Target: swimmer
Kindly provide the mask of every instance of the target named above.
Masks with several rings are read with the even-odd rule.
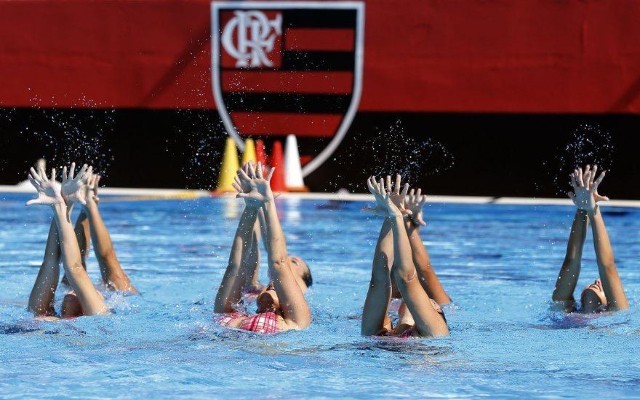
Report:
[[[432,268],[425,248],[411,241],[420,240],[417,229],[413,230],[411,225],[424,225],[421,210],[425,199],[416,191],[405,203],[409,187],[406,183],[401,193],[400,176],[396,176],[395,187],[392,188],[390,176],[386,181],[386,190],[383,178],[378,182],[372,177],[367,180],[368,189],[376,199],[375,213],[385,216],[374,255],[371,280],[363,311],[361,330],[362,335],[435,337],[449,335],[449,330],[438,300],[444,304],[451,302]],[[394,282],[405,304],[399,311],[400,319],[396,327],[392,327],[388,314],[388,307]],[[410,222],[404,220],[411,215],[414,215]],[[416,270],[416,263],[421,266]]]
[[[29,177],[29,181],[37,189],[38,198],[28,201],[25,205],[45,205],[50,206],[53,212],[53,221],[50,227],[44,259],[30,296],[28,308],[38,317],[48,317],[55,316],[54,301],[59,275],[59,262],[61,258],[69,282],[74,295],[66,295],[63,303],[61,317],[71,317],[79,315],[95,315],[107,313],[107,307],[101,294],[96,290],[82,265],[80,250],[74,229],[69,218],[71,209],[74,203],[86,204],[87,190],[87,181],[91,174],[91,169],[84,165],[74,178],[75,166],[72,164],[69,175],[64,167],[62,185],[55,180],[56,173],[54,168],[49,179],[41,164],[37,171],[31,168]]]
[[[605,176],[604,170],[596,180],[597,166],[591,168],[588,164],[585,169],[576,169],[571,175],[571,184],[574,190],[568,194],[576,206],[576,210],[567,247],[566,255],[557,280],[551,299],[568,312],[578,311],[584,313],[592,313],[628,309],[629,305],[615,263],[611,245],[598,202],[609,200],[606,196],[598,195],[598,188]],[[591,223],[594,246],[598,268],[600,278],[584,288],[581,295],[581,308],[577,308],[573,294],[580,274],[582,253],[589,223]]]
[[[235,328],[262,333],[273,333],[307,328],[311,322],[311,313],[304,295],[313,282],[309,268],[301,258],[288,255],[284,235],[276,211],[274,197],[270,187],[270,180],[273,174],[273,168],[265,177],[262,164],[245,163],[238,173],[233,186],[238,192],[237,197],[245,199],[245,206],[232,245],[229,261],[215,300],[214,312],[220,314],[217,319],[220,324]],[[258,242],[255,229],[258,219],[264,228],[263,235],[267,251],[270,282],[257,296],[257,315],[248,315],[237,311],[235,307],[242,299],[243,289],[251,285],[251,280],[255,275],[257,246]],[[258,216],[263,213],[263,221]]]

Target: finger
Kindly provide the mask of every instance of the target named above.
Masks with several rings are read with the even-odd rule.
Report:
[[[263,167],[261,163],[260,163],[256,166],[255,170],[256,176],[258,179],[264,179],[264,171]]]
[[[596,191],[597,191],[598,188],[605,176],[606,171],[602,171],[598,178],[595,181],[593,185],[593,190]]]
[[[273,175],[275,171],[276,167],[272,167],[269,171],[269,173],[267,175],[266,180],[270,182]]]
[[[254,167],[250,162],[248,166],[248,171],[247,175],[252,179],[255,179],[256,177],[256,172]]]
[[[74,179],[75,167],[76,166],[75,162],[72,162],[71,165],[69,172],[69,176],[67,176],[71,179]]]
[[[94,174],[94,185],[97,191],[97,187],[99,186],[99,183],[101,179],[101,175],[96,174],[95,176]]]
[[[92,167],[93,166],[88,166],[87,164],[83,164],[83,165],[78,173],[77,172],[76,179],[87,179],[86,175],[91,174],[93,170]]]
[[[42,182],[41,176],[39,174],[33,167],[31,167],[29,176],[30,176],[37,182]]]
[[[401,182],[401,178],[400,174],[396,174],[394,188],[394,192],[395,194],[399,194],[400,192]]]
[[[591,171],[590,169],[586,169],[584,174],[583,179],[585,183],[585,188],[588,190],[590,190],[592,186]]]
[[[579,187],[584,187],[583,172],[581,168],[580,168],[576,170],[576,173]]]
[[[41,202],[39,198],[38,199],[34,199],[30,200],[25,203],[25,206],[29,206],[35,204],[40,204]]]
[[[241,169],[239,170],[238,170],[237,174],[240,178],[241,179],[247,180],[247,181],[251,180],[251,179],[247,173]]]
[[[233,182],[232,185],[235,190],[239,193],[243,192],[239,184],[235,182]]]
[[[52,168],[51,173],[51,179],[49,180],[54,181],[55,181],[56,175],[56,169],[54,168]]]
[[[421,197],[419,203],[420,208],[422,208],[422,206],[426,203],[427,197],[428,196],[424,195],[422,196]]]
[[[597,165],[594,165],[591,170],[591,175],[590,184],[592,185],[594,182],[597,172],[598,168]]]
[[[366,182],[369,192],[373,194],[375,190],[374,187],[374,185],[372,183],[373,178],[371,177],[369,177]]]
[[[46,173],[45,169],[43,165],[39,165],[38,168],[38,174],[43,182],[46,177]]]
[[[578,188],[576,180],[576,176],[575,172],[571,174],[570,175],[571,181],[571,185],[575,191],[576,190],[578,189]]]
[[[390,193],[392,189],[391,177],[392,176],[388,175],[386,177],[386,191]]]
[[[380,178],[380,179],[378,187],[378,193],[381,194],[385,193],[385,183],[383,179],[384,178]],[[387,176],[389,184],[390,184],[390,178],[391,177]]]
[[[422,226],[426,226],[426,222],[423,220],[424,219],[420,217],[416,222],[420,225]]]
[[[65,182],[68,178],[67,172],[67,168],[68,167],[64,166],[62,172],[62,181]]]
[[[404,199],[406,197],[409,190],[409,184],[407,183],[406,182],[401,193],[401,195],[403,198]]]
[[[568,191],[570,192],[567,192],[568,197],[574,202],[575,202],[575,196],[574,192]]]

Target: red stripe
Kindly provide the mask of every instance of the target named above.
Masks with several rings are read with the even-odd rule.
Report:
[[[312,71],[298,72],[264,71],[223,71],[221,77],[223,92],[248,92],[271,93],[329,94],[351,94],[353,87],[353,74],[349,72]]]
[[[232,112],[231,117],[240,134],[247,135],[283,135],[292,134],[303,137],[333,137],[342,120],[342,114],[303,114],[256,112],[247,113],[243,112]]]
[[[354,47],[354,29],[320,29],[298,28],[286,29],[285,38],[285,49],[296,51],[339,51],[346,52],[353,51]]]

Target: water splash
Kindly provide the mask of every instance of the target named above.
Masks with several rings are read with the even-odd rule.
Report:
[[[113,134],[115,125],[115,109],[98,109],[98,104],[88,98],[81,98],[74,102],[82,105],[80,109],[41,108],[42,99],[34,95],[32,99],[33,109],[40,113],[32,113],[18,132],[29,142],[36,144],[45,149],[42,157],[46,159],[51,167],[56,166],[68,165],[72,162],[90,164],[94,166],[94,170],[106,176],[113,159],[111,150],[106,144],[108,136]]]
[[[388,127],[383,129],[378,128],[375,135],[371,135],[371,132],[355,132],[356,140],[354,141],[360,148],[351,150],[352,155],[357,153],[357,157],[342,157],[336,160],[346,167],[353,167],[347,164],[358,162],[362,160],[372,160],[362,170],[362,177],[352,184],[356,188],[362,188],[362,183],[367,176],[382,176],[396,173],[402,175],[404,181],[410,182],[418,182],[426,176],[432,176],[440,174],[452,168],[455,162],[454,156],[449,152],[443,144],[429,137],[420,137],[406,133],[402,120],[398,119]]]
[[[552,174],[554,189],[556,195],[565,195],[569,187],[569,174],[576,168],[588,165],[597,165],[600,171],[610,171],[613,165],[614,152],[615,148],[610,132],[603,129],[597,124],[585,124],[580,125],[573,131],[569,140],[562,151],[560,151],[554,163],[556,165],[555,169],[550,163],[544,163],[544,167],[549,167]]]

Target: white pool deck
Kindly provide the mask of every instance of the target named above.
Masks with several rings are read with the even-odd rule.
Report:
[[[107,188],[100,188],[99,194],[108,197],[107,201],[148,200],[177,199],[192,199],[206,197],[234,197],[234,193],[219,194],[204,190],[176,189],[119,188]],[[456,196],[428,195],[428,203],[482,204],[525,205],[552,205],[569,206],[572,202],[567,198],[528,198],[506,197],[470,196]],[[329,193],[297,192],[295,193],[281,193],[282,198],[348,201],[366,201],[373,202],[373,196],[369,194]],[[0,195],[6,193],[14,193],[35,194],[35,189],[27,182],[23,182],[17,185],[0,185]],[[599,204],[604,206],[627,207],[640,208],[640,200],[613,200]]]

